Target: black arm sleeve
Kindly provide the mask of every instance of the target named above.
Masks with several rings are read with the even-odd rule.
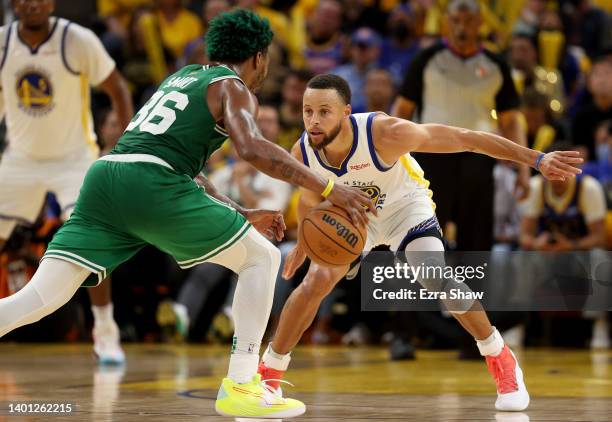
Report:
[[[498,66],[502,76],[502,84],[500,89],[497,93],[495,99],[497,113],[513,109],[518,109],[520,106],[520,99],[516,90],[511,74],[510,68],[505,59],[489,51],[485,50],[485,54]]]

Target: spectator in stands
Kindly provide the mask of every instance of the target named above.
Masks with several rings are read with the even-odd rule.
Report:
[[[280,120],[280,133],[278,137],[278,144],[284,148],[289,150],[304,131],[302,113],[302,98],[308,82],[312,78],[313,74],[308,71],[290,71],[286,78],[284,79],[281,92],[282,100],[279,110]]]
[[[493,250],[509,251],[515,249],[518,243],[519,233],[519,217],[517,203],[515,197],[516,175],[510,163],[502,162],[495,166],[494,171],[495,190],[494,203],[494,245]]]
[[[539,29],[540,49],[544,50],[554,46],[546,46],[544,39],[548,34],[557,33],[562,39],[561,51],[557,54],[558,62],[555,66],[561,73],[566,96],[572,97],[576,94],[579,83],[582,77],[582,73],[581,62],[586,62],[586,57],[581,48],[570,48],[564,33],[564,28],[562,20],[558,10],[554,8],[547,8],[542,14]],[[546,50],[541,53],[546,54]]]
[[[601,122],[612,118],[612,50],[610,52],[601,56],[596,59],[588,76],[587,87],[592,96],[591,100],[578,109],[572,123],[572,138],[575,144],[586,146],[589,154],[584,160],[592,160],[595,156],[595,142],[594,137],[596,128]]]
[[[579,46],[583,48],[587,55],[591,58],[597,57],[603,50],[612,46],[612,37],[610,36],[611,24],[611,17],[604,11],[594,6],[592,0],[561,0],[562,7],[561,9],[566,25],[568,42],[572,45]]]
[[[127,38],[128,32],[128,28],[131,18],[132,13],[137,9],[144,6],[153,6],[153,0],[97,0],[98,10],[99,15],[104,19],[109,32],[118,36],[124,39]]]
[[[378,65],[391,73],[395,84],[399,86],[406,72],[411,61],[420,48],[419,41],[415,26],[415,18],[409,5],[402,4],[392,10],[387,21],[387,32],[388,36],[383,39],[381,48],[381,52]]]
[[[147,53],[142,23],[142,17],[150,15],[147,9],[142,8],[134,11],[129,26],[129,30],[123,54],[124,56],[121,72],[131,84],[134,103],[137,109],[142,103],[143,98],[148,98],[147,92],[157,86],[156,78],[151,65],[150,58]],[[166,66],[171,69],[174,60],[171,53],[168,49],[164,48],[162,50]]]
[[[155,1],[158,22],[162,41],[165,47],[172,52],[175,59],[181,57],[187,44],[197,38],[203,37],[203,27],[200,18],[195,14],[184,7],[182,0],[157,0]]]
[[[222,13],[229,11],[231,8],[231,3],[227,0],[207,0],[202,7],[202,19],[205,25],[206,30],[211,20]]]
[[[522,95],[522,100],[521,111],[524,115],[527,126],[527,139],[529,147],[540,151],[546,150],[555,141],[564,139],[564,132],[563,128],[557,121],[553,119],[549,104],[549,100],[546,95],[532,88],[527,88]]]
[[[352,95],[351,105],[353,113],[358,113],[365,112],[367,108],[367,99],[364,91],[365,87],[366,74],[375,67],[380,53],[381,38],[375,31],[366,27],[359,29],[352,35],[350,53],[351,61],[332,70],[332,73],[342,77],[347,81],[351,89]]]
[[[562,252],[580,250],[589,250],[600,247],[605,247],[604,238],[604,219],[606,211],[605,198],[601,184],[594,178],[588,175],[579,175],[575,178],[569,178],[564,181],[547,181],[540,175],[536,175],[530,180],[531,187],[529,195],[521,204],[522,217],[520,242],[522,249],[526,250]],[[552,145],[549,150],[570,150],[575,148],[570,144],[558,142]]]
[[[526,0],[521,10],[520,15],[514,25],[514,32],[529,33],[527,34],[535,35],[539,25],[541,16],[545,9],[547,1],[545,0]]]
[[[384,32],[385,28],[385,23],[387,19],[386,15],[381,8],[379,4],[364,0],[342,0],[344,13],[342,23],[342,31],[350,36],[354,32],[361,27],[368,27],[380,33]]]
[[[153,5],[153,0],[97,0],[98,10],[99,15],[105,22],[107,31],[101,38],[105,47],[118,64],[118,67],[121,67],[124,45],[129,37],[129,28],[136,10],[143,7],[149,7]]]
[[[307,34],[306,45],[304,53],[307,68],[314,73],[327,73],[341,64],[343,60],[346,41],[340,30],[342,22],[342,4],[337,0],[321,0],[307,22]]]
[[[565,103],[564,88],[561,75],[556,69],[546,69],[538,64],[538,48],[537,43],[534,37],[526,34],[514,34],[510,42],[509,57],[513,78],[520,95],[526,89],[531,88],[541,93],[547,97],[550,112],[559,117],[563,112]]]
[[[179,68],[189,64],[208,64],[208,60],[206,56],[206,46],[204,37],[198,37],[187,44],[183,52],[183,55],[177,63],[177,67]],[[201,15],[204,26],[204,31],[206,31],[211,20],[220,14],[231,10],[231,3],[227,0],[207,0],[201,7]]]
[[[521,205],[522,219],[521,223],[520,244],[523,250],[554,252],[589,251],[606,247],[605,230],[606,203],[603,188],[596,179],[588,175],[581,175],[561,181],[547,181],[540,174],[531,178],[531,189],[528,197]],[[609,347],[610,343],[605,316],[601,314],[595,324],[591,344],[592,348]],[[569,150],[576,149],[569,143],[557,143],[551,146],[550,150]],[[571,265],[561,256],[558,265]]]
[[[388,114],[395,96],[395,91],[394,82],[391,75],[387,70],[381,69],[372,69],[367,73],[365,83],[364,91],[366,98],[366,112],[382,111]]]
[[[608,203],[608,207],[612,212],[612,120],[606,120],[599,125],[595,133],[596,147],[596,157],[591,161],[587,163],[583,166],[583,172],[594,177],[604,186]]]

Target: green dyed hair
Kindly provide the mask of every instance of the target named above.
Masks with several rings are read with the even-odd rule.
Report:
[[[206,36],[207,52],[209,60],[218,62],[241,63],[259,52],[265,52],[272,41],[273,33],[267,19],[260,17],[251,11],[244,9],[237,9],[222,14],[212,20]]]

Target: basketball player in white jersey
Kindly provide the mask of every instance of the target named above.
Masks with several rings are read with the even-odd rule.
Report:
[[[357,186],[369,193],[379,214],[369,218],[365,251],[377,245],[389,245],[391,250],[403,254],[410,261],[409,252],[444,251],[440,228],[435,215],[431,192],[419,166],[409,152],[448,153],[470,151],[534,166],[550,179],[560,179],[580,173],[574,166],[582,161],[575,153],[555,152],[545,155],[518,145],[500,136],[440,125],[421,125],[379,113],[351,114],[349,85],[336,75],[318,75],[309,82],[303,98],[303,118],[306,131],[292,149],[292,154],[316,172],[343,185]],[[290,360],[290,353],[313,320],[321,301],[349,271],[349,266],[327,267],[312,262],[304,279],[285,304],[274,339],[264,354],[259,371],[273,388],[277,389]],[[520,411],[528,407],[529,397],[517,359],[505,344],[500,334],[490,323],[479,302],[471,301],[447,308],[474,338],[497,384],[498,397],[495,406],[498,410]],[[307,257],[302,245],[298,243],[286,259],[283,276],[289,279]],[[302,190],[298,210],[299,222],[309,210],[321,202],[320,198]],[[435,280],[418,279],[428,289],[436,288]]]
[[[51,16],[54,6],[54,0],[14,0],[13,5],[18,21],[0,28],[0,114],[6,118],[8,146],[0,163],[0,251],[17,223],[33,223],[41,209],[48,191],[54,192],[62,209],[62,218],[67,219],[71,214],[86,172],[98,155],[89,102],[90,86],[98,86],[110,97],[112,105],[125,128],[133,114],[130,94],[113,61],[93,32],[69,21]],[[94,351],[101,363],[122,363],[125,358],[120,346],[118,329],[113,317],[109,282],[105,281],[100,286],[89,289],[94,317]]]

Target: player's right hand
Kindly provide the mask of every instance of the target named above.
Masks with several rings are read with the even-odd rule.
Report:
[[[282,276],[286,281],[293,277],[296,271],[304,262],[306,258],[306,253],[299,243],[289,252],[285,260]]]
[[[373,215],[377,216],[377,211],[370,197],[364,192],[357,188],[345,186],[339,184],[335,184],[327,199],[335,205],[345,210],[348,214],[353,224],[365,227],[368,223],[367,211],[371,211]]]

